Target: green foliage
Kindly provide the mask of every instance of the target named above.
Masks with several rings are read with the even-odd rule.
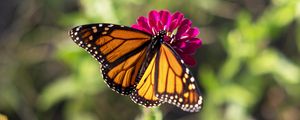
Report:
[[[219,72],[211,73],[201,72],[199,76],[205,81],[200,82],[205,86],[211,87],[211,83],[215,81],[220,80],[219,86],[212,89],[207,89],[207,101],[209,101],[206,107],[208,110],[204,109],[202,118],[214,120],[223,118],[224,119],[234,120],[247,119],[252,119],[249,110],[254,109],[254,105],[258,103],[264,94],[261,92],[267,87],[264,79],[268,74],[276,80],[277,84],[286,89],[291,89],[289,85],[299,85],[300,77],[300,68],[283,54],[268,44],[278,37],[280,33],[284,31],[286,26],[290,24],[296,18],[297,2],[299,5],[299,1],[289,0],[291,1],[281,1],[281,4],[277,4],[278,1],[274,1],[273,6],[268,7],[257,20],[254,21],[250,14],[246,11],[241,11],[238,16],[236,22],[236,28],[230,30],[224,45],[226,52],[227,50],[228,57]],[[221,117],[223,111],[218,110],[223,104],[227,104],[223,117]],[[207,70],[207,67],[200,70],[203,71]],[[213,112],[219,116],[215,116],[212,112]],[[219,76],[218,78],[214,78],[214,76]]]
[[[92,97],[100,91],[102,91],[105,86],[102,79],[99,75],[100,71],[99,70],[99,66],[97,62],[90,59],[91,58],[87,53],[83,53],[78,49],[74,46],[70,46],[63,43],[58,48],[57,55],[57,59],[61,60],[71,68],[71,74],[63,77],[52,83],[45,88],[42,93],[40,97],[38,106],[43,110],[47,110],[54,105],[63,100],[70,100],[67,106],[66,111],[66,118],[73,120],[79,119],[77,120],[84,119],[95,120],[97,117],[89,113],[85,113],[86,110],[90,109],[87,105],[94,101],[87,99]]]

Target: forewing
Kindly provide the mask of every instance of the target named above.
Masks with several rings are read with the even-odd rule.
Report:
[[[126,95],[130,94],[134,88],[136,84],[136,78],[144,60],[145,59],[146,49],[150,42],[151,35],[145,32],[134,29],[129,27],[117,25],[109,24],[91,24],[87,25],[84,25],[73,28],[70,32],[70,35],[74,42],[87,51],[97,60],[102,64],[101,69],[103,77],[108,86],[117,92]]]

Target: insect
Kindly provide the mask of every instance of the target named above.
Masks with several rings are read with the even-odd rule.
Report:
[[[185,111],[192,112],[200,111],[199,110],[202,104],[202,98],[197,81],[196,81],[191,72],[180,57],[172,47],[167,43],[163,39],[167,32],[163,30],[154,35],[129,27],[118,25],[102,23],[98,24],[91,24],[79,26],[72,29],[69,33],[74,42],[91,54],[93,57],[101,63],[101,69],[103,77],[107,85],[113,90],[123,95],[129,95],[134,102],[145,107],[154,107],[166,102],[175,105]]]

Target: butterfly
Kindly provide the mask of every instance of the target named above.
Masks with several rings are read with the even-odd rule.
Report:
[[[202,105],[202,98],[197,81],[195,79],[185,63],[171,46],[163,40],[164,36],[166,35],[166,31],[163,30],[154,35],[148,33],[143,31],[121,25],[100,23],[98,24],[90,24],[74,27],[69,33],[73,41],[92,55],[95,59],[101,63],[101,72],[106,83],[112,90],[123,95],[128,95],[136,103],[148,107],[154,107],[166,102],[175,105],[185,111],[192,112],[196,112],[200,110]]]

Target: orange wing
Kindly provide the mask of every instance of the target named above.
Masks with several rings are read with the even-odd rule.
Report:
[[[160,105],[162,103],[155,95],[156,91],[155,91],[154,87],[156,83],[155,82],[155,75],[156,71],[155,59],[156,55],[154,55],[154,56],[144,72],[134,91],[131,95],[131,99],[136,103],[140,105],[142,105],[146,107],[152,107]]]
[[[136,84],[136,78],[144,60],[145,59],[146,49],[149,43],[150,43],[151,35],[147,33],[133,29],[128,27],[110,24],[90,24],[88,25],[79,26],[74,28],[70,31],[70,35],[73,41],[90,53],[95,59],[99,61],[102,65],[101,69],[103,77],[108,86],[119,93],[126,95],[130,94],[134,88]]]
[[[157,79],[156,79],[154,88],[156,92],[156,97],[162,100],[171,104],[173,104],[179,107],[185,111],[194,112],[198,111],[201,108],[202,100],[201,94],[197,82],[193,76],[192,75],[190,71],[184,64],[182,59],[180,59],[176,52],[170,47],[166,44],[162,44],[158,53],[158,57],[156,62],[157,70]]]
[[[175,105],[179,107],[185,111],[194,112],[198,111],[201,107],[202,103],[202,99],[200,91],[197,82],[189,70],[184,64],[182,59],[180,59],[176,52],[167,44],[162,44],[158,51],[154,52],[155,54],[151,59],[151,61],[147,67],[145,71],[141,73],[142,76],[136,87],[135,91],[130,96],[133,101],[138,104],[148,107],[158,106],[162,103],[167,102]]]

